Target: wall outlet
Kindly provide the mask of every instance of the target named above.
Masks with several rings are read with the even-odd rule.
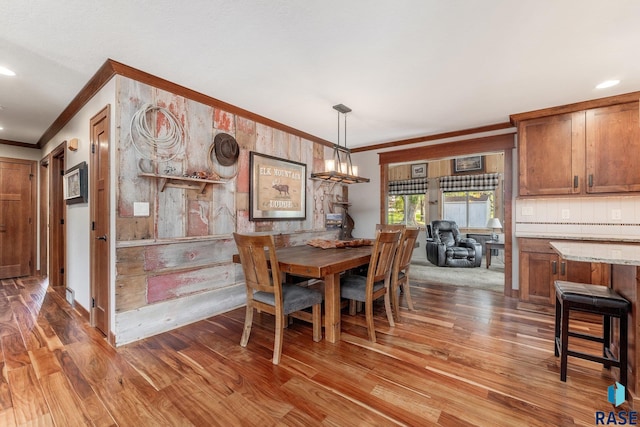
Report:
[[[134,212],[134,216],[149,216],[149,203],[147,202],[134,202],[133,207]]]
[[[561,218],[564,219],[569,219],[570,217],[570,210],[568,209],[562,209],[561,212]]]
[[[534,210],[532,206],[525,206],[527,207],[522,207],[522,216],[533,216],[534,212]]]
[[[611,219],[614,220],[620,220],[621,218],[621,210],[619,209],[612,209],[611,212]]]

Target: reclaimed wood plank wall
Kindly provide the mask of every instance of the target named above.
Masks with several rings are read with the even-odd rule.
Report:
[[[238,306],[237,292],[245,292],[240,288],[230,294],[229,289],[242,283],[242,270],[230,261],[236,250],[231,232],[274,232],[278,246],[300,245],[313,238],[336,238],[336,230],[326,231],[324,227],[325,214],[332,210],[331,202],[339,195],[344,198],[342,185],[331,186],[307,179],[307,215],[304,221],[249,221],[249,152],[254,151],[307,164],[307,173],[324,168],[324,158],[332,156],[331,148],[305,140],[282,131],[118,75],[116,119],[117,126],[116,255],[116,316],[120,315],[121,321],[116,320],[116,337],[119,327],[131,335],[115,341],[120,343],[151,333],[157,333],[158,326],[150,324],[162,320],[153,317],[165,312],[159,307],[145,308],[164,304],[175,309],[184,305],[177,300],[200,294],[214,300],[209,315],[232,308],[215,302],[217,290],[224,300]],[[131,118],[145,103],[169,109],[184,128],[184,153],[167,162],[159,162],[157,158],[145,159],[133,145],[131,135]],[[167,187],[161,192],[160,180],[139,176],[140,172],[180,175],[213,170],[222,176],[229,178],[225,184],[207,185],[203,194],[199,190]],[[236,166],[223,167],[209,157],[215,135],[222,132],[234,136],[241,150]],[[165,116],[159,113],[150,118],[158,134],[167,131]],[[136,202],[149,202],[149,216],[135,216],[133,207]],[[139,322],[140,330],[132,331],[122,320]]]

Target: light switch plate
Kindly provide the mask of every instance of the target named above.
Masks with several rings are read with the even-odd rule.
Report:
[[[614,220],[620,220],[621,218],[621,210],[619,209],[612,209],[611,212],[611,219]]]
[[[149,203],[147,202],[134,202],[133,207],[134,212],[134,216],[149,216]]]
[[[569,219],[570,217],[570,210],[568,209],[562,209],[561,211],[561,215],[562,219]]]
[[[532,206],[525,206],[527,207],[522,207],[522,216],[533,216],[534,211]]]

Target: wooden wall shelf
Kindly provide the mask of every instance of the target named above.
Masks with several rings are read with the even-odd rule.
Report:
[[[225,184],[226,181],[195,178],[148,173],[139,173],[138,176],[148,177],[158,179],[160,184],[160,191],[163,192],[166,187],[189,189],[196,189],[203,194],[208,184]]]

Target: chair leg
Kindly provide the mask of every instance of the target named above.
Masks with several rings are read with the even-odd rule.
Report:
[[[285,316],[281,315],[280,316],[276,315],[275,318],[275,337],[274,341],[273,364],[278,365],[280,361],[282,349],[282,345],[284,330]]]
[[[242,347],[246,347],[249,339],[251,330],[253,318],[253,307],[249,304],[247,304],[246,309],[245,320],[242,337],[241,338],[241,343],[240,343]]]
[[[356,315],[357,308],[356,305],[356,301],[354,300],[349,300],[349,315],[353,316]]]
[[[390,298],[389,292],[388,292],[384,294],[384,301],[387,318],[391,327],[395,327],[395,324],[391,307]]]
[[[397,320],[400,320],[399,315],[399,308],[400,302],[399,291],[398,293],[399,288],[402,288],[402,285],[397,285],[399,284],[394,282],[391,286],[391,300],[392,304],[393,314]]]
[[[322,323],[321,314],[321,304],[317,304],[312,306],[312,316],[313,334],[313,338],[314,342],[319,342],[322,338],[322,328],[321,321]]]
[[[415,311],[411,295],[409,281],[407,277],[407,281],[402,285],[402,290],[405,296],[407,301],[407,305],[410,311]]]
[[[373,313],[373,301],[368,299],[365,303],[365,311],[367,328],[370,342],[376,343],[376,337],[374,324]]]

